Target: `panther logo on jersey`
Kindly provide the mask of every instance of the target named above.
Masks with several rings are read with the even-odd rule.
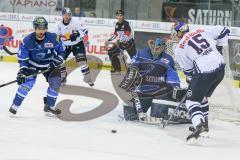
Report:
[[[43,60],[46,54],[47,53],[40,52],[42,53],[38,53],[37,52],[36,57],[38,60]]]
[[[140,69],[143,74],[148,74],[152,72],[155,68],[155,65],[147,63],[143,63],[140,68],[142,69]]]

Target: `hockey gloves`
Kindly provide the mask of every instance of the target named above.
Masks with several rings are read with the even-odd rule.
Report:
[[[21,68],[17,74],[17,78],[16,78],[18,86],[19,85],[20,85],[26,82],[27,78],[28,75],[29,77],[29,73],[27,68],[22,68],[22,70]]]
[[[49,70],[53,70],[52,69],[60,67],[63,63],[64,65],[64,61],[63,57],[62,57],[58,55],[56,56],[55,56],[52,62],[51,64],[50,62]]]
[[[80,34],[78,31],[73,31],[71,35],[70,36],[70,40],[72,41],[76,41],[77,37],[81,35]]]

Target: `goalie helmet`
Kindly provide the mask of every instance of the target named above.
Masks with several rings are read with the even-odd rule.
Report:
[[[154,58],[157,58],[165,49],[165,40],[161,37],[159,37],[154,40],[149,40],[148,43],[149,47],[151,50],[151,52]]]

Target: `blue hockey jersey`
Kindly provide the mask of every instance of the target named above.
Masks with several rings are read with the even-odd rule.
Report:
[[[173,58],[169,55],[165,53],[161,53],[156,59],[152,56],[150,48],[145,48],[137,52],[137,54],[133,57],[132,61],[132,65],[138,68],[143,80],[142,81],[141,85],[139,86],[139,90],[142,92],[152,92],[155,90],[159,89],[162,85],[169,84],[174,87],[176,86],[180,87],[180,80],[174,66],[174,62]]]
[[[64,48],[61,41],[59,39],[55,33],[46,32],[45,38],[41,42],[37,42],[36,38],[35,37],[35,31],[27,36],[23,39],[23,42],[20,47],[18,53],[18,61],[20,65],[20,68],[23,68],[34,67],[39,69],[48,67],[53,60],[55,56],[59,55],[63,57],[65,53]]]

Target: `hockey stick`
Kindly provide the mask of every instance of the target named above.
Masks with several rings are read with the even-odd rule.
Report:
[[[8,49],[6,46],[3,46],[3,50],[10,55],[15,55],[19,53],[14,53],[9,50]]]
[[[43,70],[37,73],[27,76],[27,78],[31,78],[30,77],[38,75],[46,72],[50,70],[48,69],[44,70]],[[0,89],[1,88],[5,86],[8,86],[9,85],[17,82],[17,80],[13,80],[13,81],[8,82],[4,84],[0,85]]]
[[[167,120],[162,122],[162,128],[165,128],[169,123],[172,119],[173,117],[179,109],[184,103],[184,102],[186,99],[187,94],[185,94],[181,101],[180,101],[178,105],[174,110],[173,112]]]

